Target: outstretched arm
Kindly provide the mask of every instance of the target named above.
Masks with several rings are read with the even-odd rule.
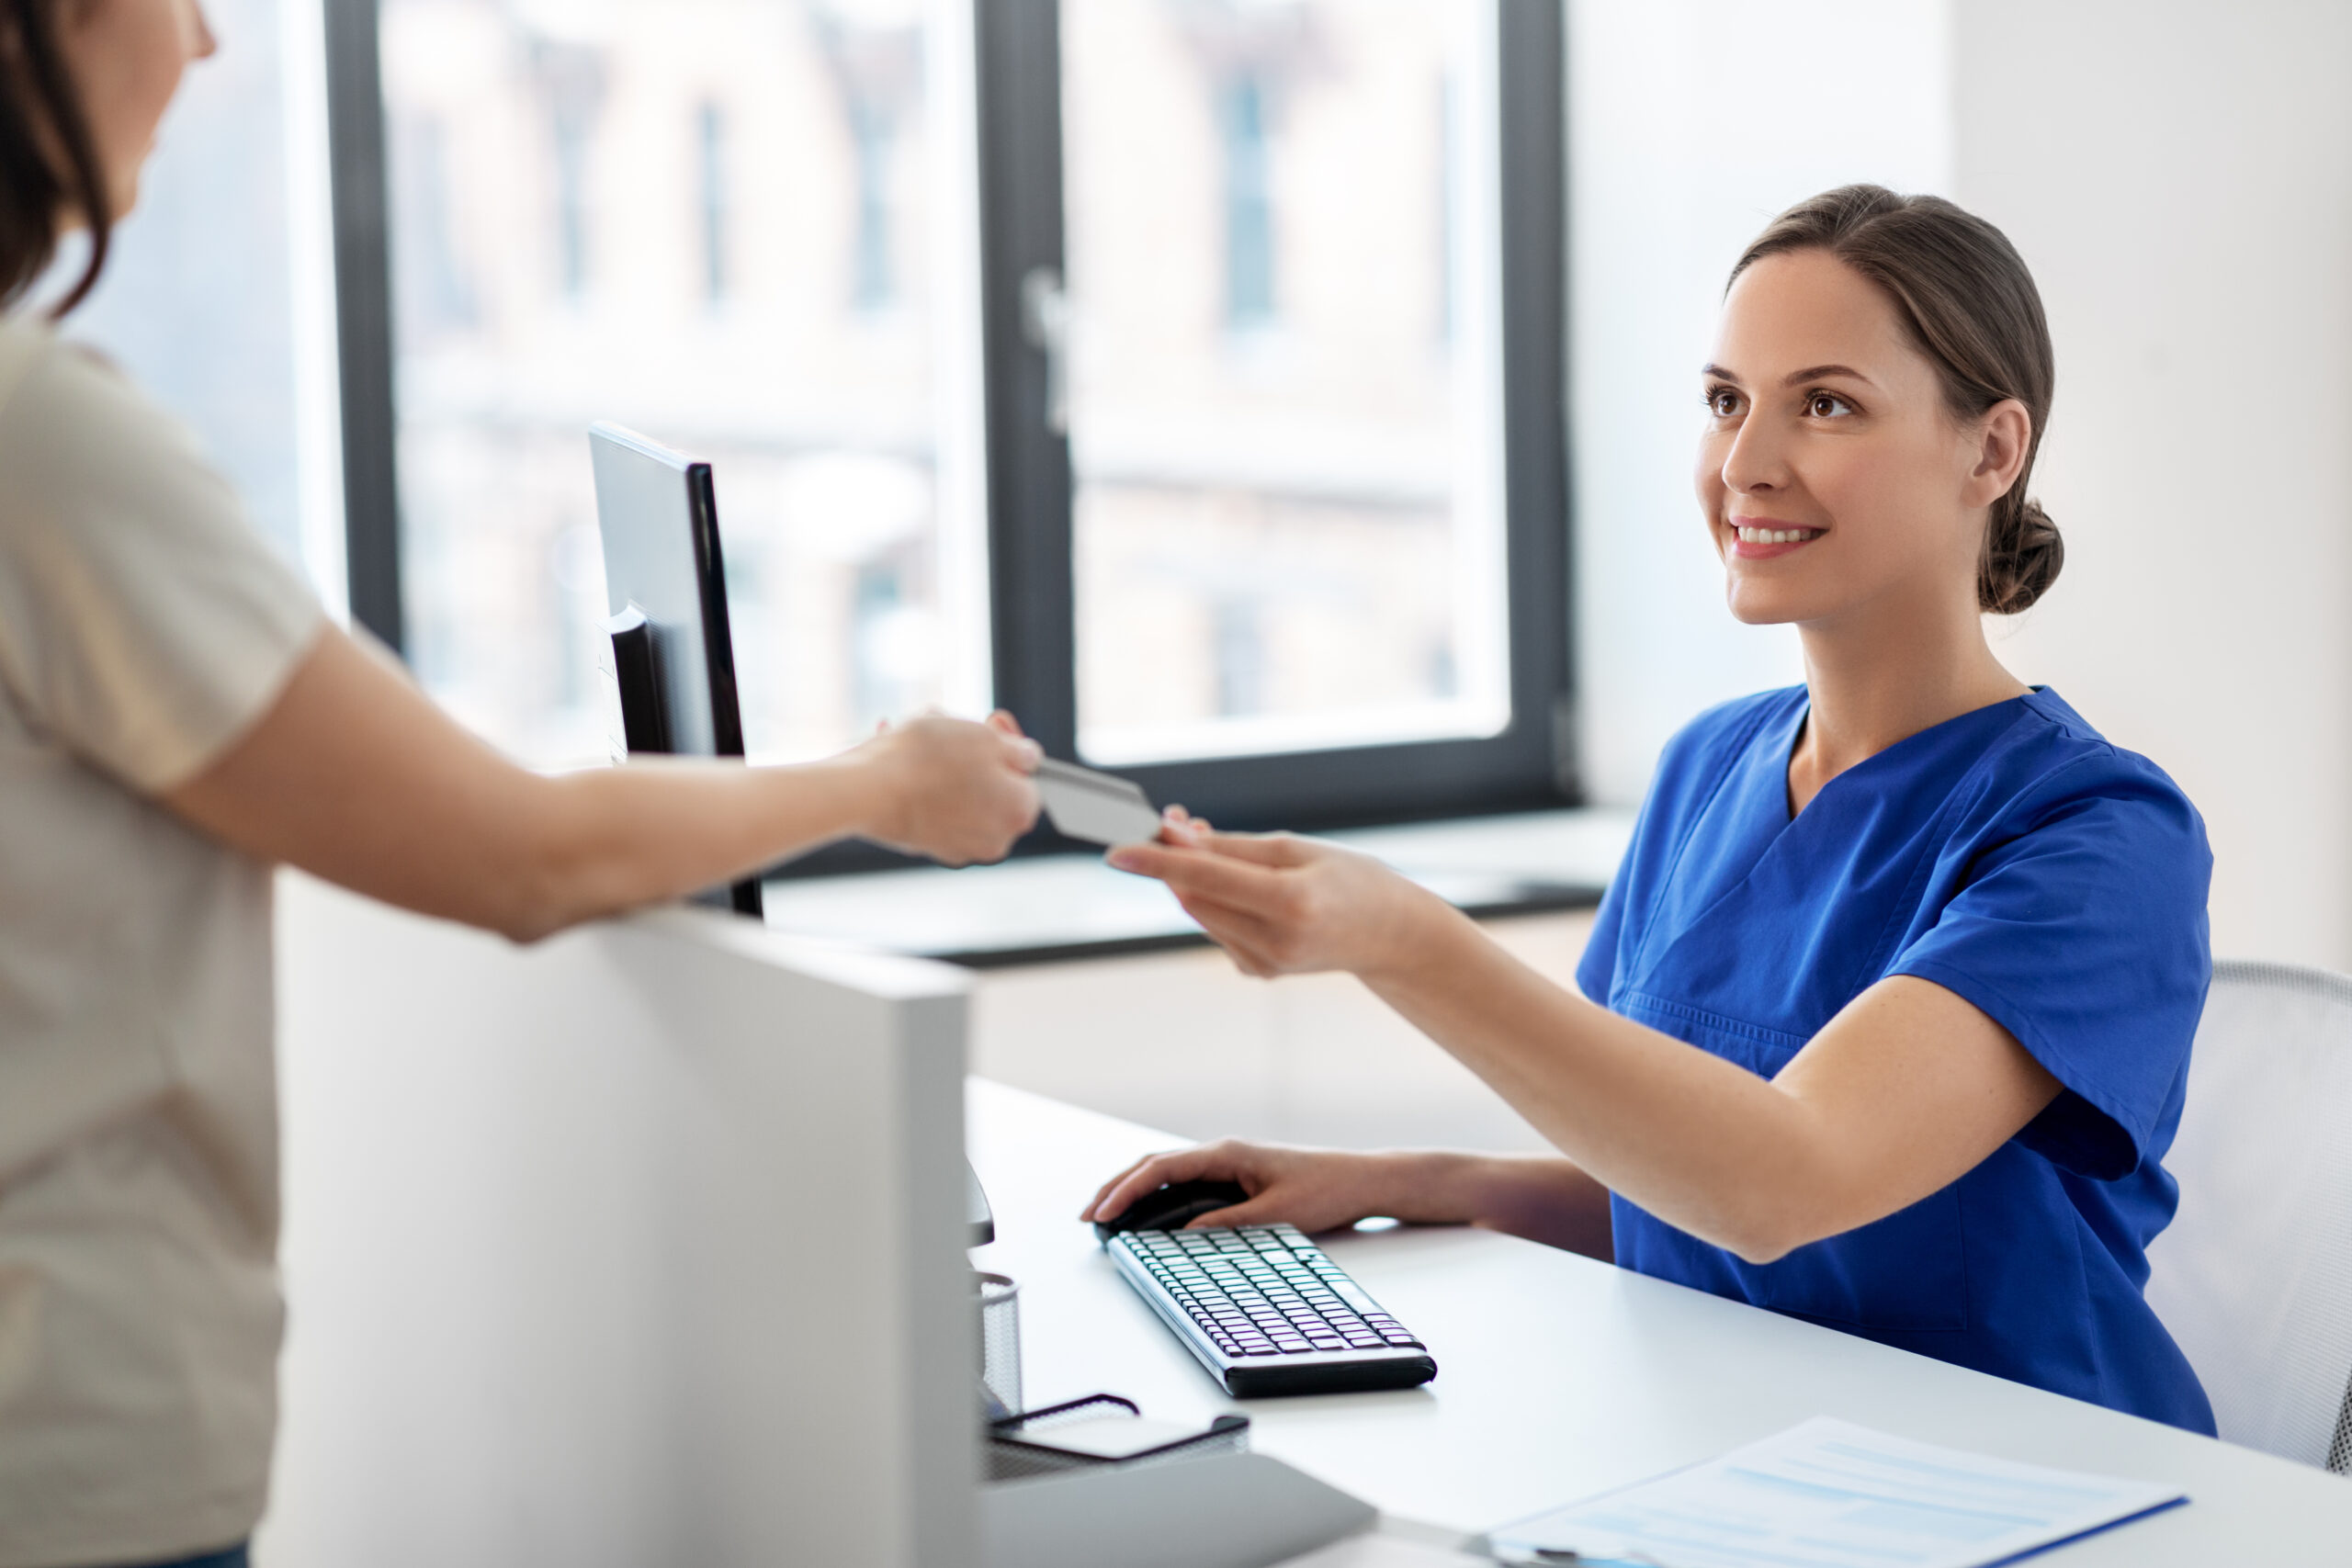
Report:
[[[1584,1171],[1613,1191],[1681,1229],[1758,1263],[1888,1215],[1951,1184],[2016,1134],[2059,1094],[2060,1084],[1997,1023],[1956,994],[1917,977],[1889,977],[1860,995],[1770,1080],[1588,1002],[1524,966],[1448,905],[1369,858],[1303,839],[1222,834],[1179,822],[1167,843],[1119,850],[1113,863],[1162,879],[1244,970],[1257,975],[1345,968],[1486,1080]]]
[[[163,796],[171,809],[217,839],[260,859],[285,863],[387,902],[531,941],[585,919],[723,883],[828,841],[856,834],[955,863],[999,858],[1035,819],[1035,747],[1004,716],[989,725],[922,717],[831,760],[793,767],[752,767],[680,758],[548,777],[512,763],[448,718],[389,660],[329,626],[259,722],[204,771]]]

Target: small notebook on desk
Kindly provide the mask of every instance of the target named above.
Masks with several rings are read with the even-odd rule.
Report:
[[[1902,1439],[1839,1420],[1817,1418],[1727,1455],[1491,1531],[1487,1545],[1505,1563],[1655,1564],[1662,1568],[1988,1568],[2187,1501],[2179,1488],[2025,1464]]]

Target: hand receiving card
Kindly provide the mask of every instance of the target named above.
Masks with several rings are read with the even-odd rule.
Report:
[[[1148,842],[1157,839],[1161,818],[1140,786],[1124,779],[1049,758],[1041,761],[1035,777],[1044,807],[1056,829],[1067,836],[1114,847]]]

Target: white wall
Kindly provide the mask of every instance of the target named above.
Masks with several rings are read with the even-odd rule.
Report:
[[[1864,179],[1904,190],[1949,191],[1951,164],[1949,45],[1944,0],[1572,0],[1569,11],[1571,359],[1579,675],[1587,784],[1597,801],[1636,804],[1661,744],[1701,708],[1730,696],[1801,679],[1793,631],[1740,626],[1724,609],[1720,570],[1699,521],[1690,477],[1700,422],[1697,368],[1705,360],[1724,276],[1742,247],[1779,210],[1824,188]]]
[[[2007,230],[2034,269],[2052,320],[2059,367],[2057,399],[2036,486],[2067,540],[2068,564],[2056,589],[1996,647],[2023,678],[2051,682],[2114,739],[2157,760],[2205,813],[2217,860],[2211,908],[2217,953],[2352,966],[2352,7],[2310,0],[1972,0],[1955,8],[1956,197]]]
[[[1693,387],[1724,272],[1742,243],[1784,204],[1858,178],[1951,195],[2005,228],[2034,269],[2050,311],[2061,374],[2036,488],[2067,537],[2069,567],[2041,607],[1994,627],[1996,648],[2023,679],[2051,683],[2111,737],[2165,765],[2204,810],[2217,857],[2212,905],[2217,952],[2352,966],[2352,7],[2312,0],[1909,0],[1883,6],[1577,1],[1570,6],[1572,355],[1581,679],[1589,784],[1602,802],[1637,800],[1663,739],[1710,701],[1799,678],[1792,632],[1733,624],[1688,489],[1697,416]]]

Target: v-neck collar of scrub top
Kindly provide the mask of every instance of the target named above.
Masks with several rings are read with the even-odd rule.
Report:
[[[1777,722],[1770,724],[1773,744],[1758,748],[1757,756],[1777,753],[1778,788],[1776,795],[1781,829],[1792,826],[1845,781],[1900,764],[1909,756],[1941,749],[1955,741],[1973,742],[1978,753],[2048,688],[2036,685],[2019,695],[1972,709],[1917,731],[1848,767],[1826,782],[1803,811],[1789,810],[1788,772],[1810,715],[1809,689],[1800,686],[1792,689],[1796,700]]]
[[[1968,795],[1967,783],[1999,735],[2043,699],[2044,687],[1959,715],[1905,737],[1828,779],[1802,812],[1791,814],[1786,769],[1810,711],[1809,692],[1802,685],[1789,689],[1783,703],[1760,707],[1713,799],[1703,807],[1634,951],[1631,973],[1641,987],[1695,931],[1726,918],[1737,919],[1744,940],[1712,953],[1713,964],[1768,957],[1777,933],[1770,919],[1741,919],[1740,905],[1760,893],[1762,909],[1796,908],[1826,880],[1859,886],[1894,875],[1908,880],[1917,866],[1863,863],[1855,857],[1873,819],[1888,812],[1942,819]],[[1801,1045],[1804,1037],[1748,1019],[1720,1018],[1787,1050]],[[1834,995],[1848,976],[1815,976],[1824,995]],[[1856,956],[1864,966],[1885,955],[1871,948]],[[1704,984],[1703,975],[1687,974],[1680,984]],[[1938,836],[1931,830],[1919,840],[1922,851]]]

